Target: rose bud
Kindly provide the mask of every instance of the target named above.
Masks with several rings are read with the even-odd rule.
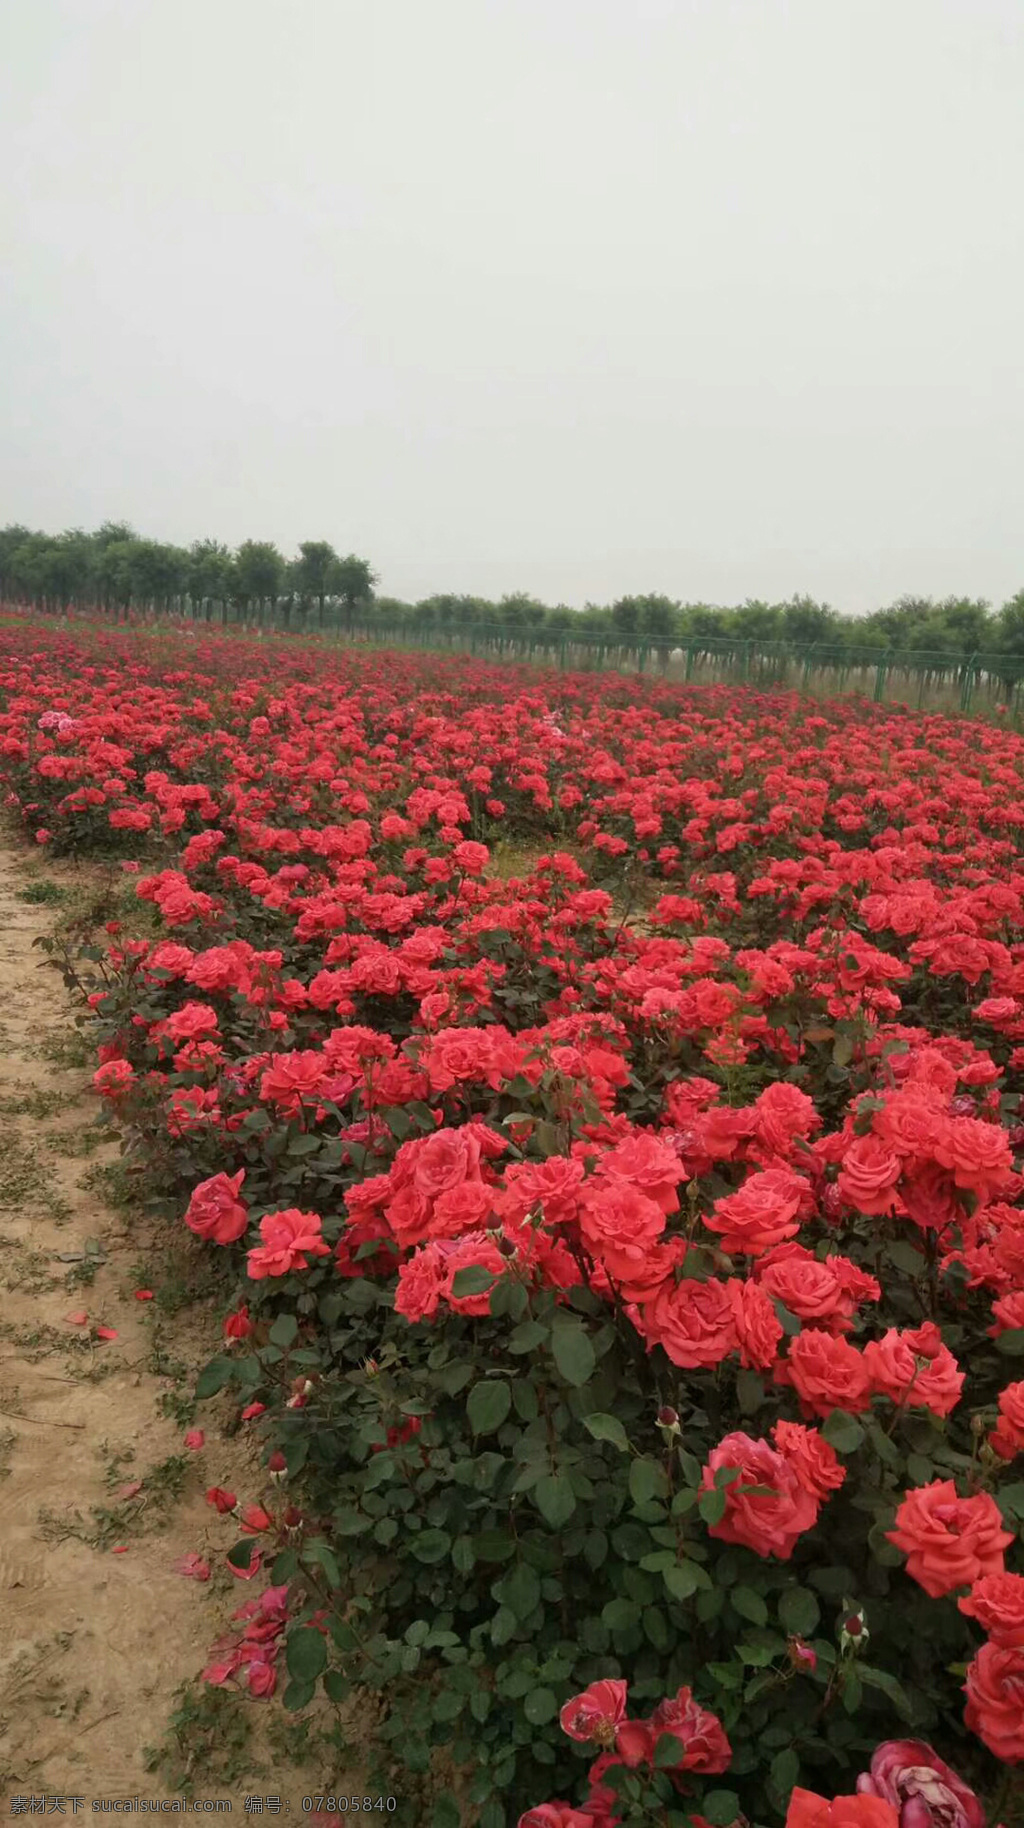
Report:
[[[840,1632],[840,1647],[844,1653],[851,1652],[855,1653],[865,1648],[869,1640],[869,1634],[863,1612],[856,1612],[846,1616],[842,1622]]]
[[[811,1674],[817,1669],[817,1653],[800,1637],[790,1637],[787,1642],[787,1648],[792,1667],[796,1670],[804,1670]]]

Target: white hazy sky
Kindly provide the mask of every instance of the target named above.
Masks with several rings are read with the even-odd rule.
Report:
[[[1024,585],[1024,3],[1020,0],[0,0],[0,517],[54,530],[118,517],[167,540],[325,537],[372,560],[389,595],[523,590],[577,605],[634,590],[721,602],[806,591],[857,612],[909,591],[1006,597]]]

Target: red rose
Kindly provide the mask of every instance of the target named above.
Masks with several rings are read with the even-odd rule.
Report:
[[[798,1538],[813,1526],[818,1514],[818,1502],[802,1484],[792,1463],[763,1440],[755,1440],[740,1431],[729,1435],[712,1451],[703,1470],[701,1490],[714,1490],[714,1474],[725,1467],[738,1469],[740,1477],[724,1487],[726,1510],[720,1522],[708,1526],[710,1536],[752,1548],[761,1555],[773,1555],[780,1560],[789,1560]],[[771,1488],[759,1494],[744,1489],[753,1486]]]
[[[1009,1460],[1024,1451],[1024,1380],[1007,1386],[1000,1394],[998,1401],[999,1419],[989,1438],[991,1444],[1004,1459]]]
[[[861,1354],[845,1340],[816,1329],[806,1329],[790,1340],[786,1357],[775,1369],[776,1382],[793,1386],[799,1397],[805,1415],[827,1416],[835,1407],[855,1414],[870,1406],[870,1387],[867,1369]]]
[[[292,1209],[267,1214],[259,1223],[263,1245],[249,1251],[247,1263],[249,1277],[255,1279],[284,1275],[293,1269],[308,1268],[308,1256],[330,1256],[330,1249],[321,1236],[321,1221],[319,1215]]]
[[[654,1710],[650,1720],[655,1744],[659,1735],[672,1735],[683,1743],[685,1750],[679,1766],[671,1768],[709,1775],[725,1772],[731,1760],[732,1750],[719,1718],[695,1702],[690,1687],[681,1687],[675,1696],[661,1701]]]
[[[595,1175],[585,1186],[581,1207],[580,1226],[583,1243],[614,1280],[630,1280],[643,1270],[649,1252],[665,1229],[665,1213],[659,1204],[624,1180],[607,1180]]]
[[[1015,1538],[1002,1527],[1002,1517],[994,1498],[983,1492],[961,1499],[952,1480],[936,1481],[907,1493],[897,1511],[895,1529],[886,1533],[888,1540],[908,1555],[907,1572],[935,1599],[963,1587],[971,1587],[981,1576],[1003,1573],[1003,1552]]]
[[[728,1286],[714,1277],[702,1282],[687,1278],[677,1284],[670,1276],[661,1285],[654,1298],[643,1306],[640,1329],[649,1346],[660,1344],[674,1364],[685,1369],[712,1367],[722,1362],[737,1345],[735,1313]]]
[[[976,1733],[995,1756],[1007,1763],[1024,1760],[1024,1650],[985,1643],[968,1669],[965,1687],[967,1699],[964,1719],[969,1729]]]
[[[240,1168],[232,1177],[222,1172],[198,1184],[192,1193],[185,1216],[185,1224],[201,1239],[227,1245],[239,1240],[247,1229],[249,1220],[248,1209],[238,1196],[246,1171]]]
[[[846,1471],[833,1448],[817,1430],[786,1420],[781,1420],[772,1427],[772,1436],[777,1450],[790,1462],[800,1482],[813,1497],[822,1500],[845,1483]]]
[[[786,1169],[770,1169],[751,1174],[737,1192],[716,1201],[712,1214],[705,1217],[704,1222],[708,1229],[720,1235],[721,1247],[726,1252],[758,1256],[784,1239],[795,1236],[799,1228],[796,1216],[808,1193],[808,1184],[798,1175]]]
[[[899,1816],[892,1804],[879,1797],[864,1794],[839,1797],[829,1800],[797,1787],[791,1793],[785,1828],[899,1828]]]
[[[898,1405],[927,1408],[938,1416],[946,1417],[958,1404],[965,1378],[953,1356],[941,1342],[937,1328],[933,1328],[935,1340],[922,1340],[917,1336],[890,1327],[880,1341],[872,1341],[865,1346],[863,1355],[873,1392],[887,1396]],[[930,1361],[923,1370],[918,1362],[926,1356]]]
[[[994,1643],[1003,1648],[1024,1649],[1024,1576],[1012,1573],[995,1573],[976,1580],[969,1593],[957,1601],[961,1613],[974,1618]]]
[[[845,1151],[837,1184],[842,1199],[857,1211],[871,1216],[890,1213],[899,1208],[899,1199],[895,1190],[901,1174],[902,1162],[876,1135],[869,1134],[855,1139]]]
[[[593,1683],[584,1691],[566,1703],[560,1713],[560,1725],[567,1736],[580,1743],[597,1741],[609,1747],[613,1743],[616,1729],[625,1717],[627,1683],[622,1680],[602,1680]]]

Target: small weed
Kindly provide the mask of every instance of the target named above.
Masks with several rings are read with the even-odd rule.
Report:
[[[87,1332],[68,1332],[40,1323],[19,1326],[13,1322],[3,1321],[0,1325],[0,1338],[21,1348],[19,1355],[29,1364],[62,1351],[85,1355],[91,1351],[92,1343]]]
[[[40,1294],[59,1286],[59,1278],[54,1276],[49,1256],[16,1240],[0,1238],[0,1285],[13,1292],[28,1294]]]
[[[193,1794],[197,1784],[207,1789],[219,1786],[226,1789],[263,1774],[252,1769],[250,1750],[253,1721],[241,1696],[226,1689],[210,1687],[194,1682],[177,1691],[178,1704],[170,1719],[168,1734],[163,1747],[143,1747],[144,1769],[151,1774],[160,1774],[169,1790],[188,1796]]]
[[[65,903],[70,896],[67,888],[50,880],[41,880],[15,892],[15,898],[30,905],[59,905]]]
[[[194,1420],[196,1412],[196,1403],[193,1397],[177,1389],[161,1393],[158,1397],[156,1405],[159,1413],[184,1428],[190,1426]]]
[[[0,1435],[0,1480],[9,1476],[11,1469],[11,1460],[18,1437],[16,1432],[12,1430],[4,1430]]]
[[[39,1089],[34,1089],[17,1097],[11,1096],[0,1099],[0,1116],[7,1117],[29,1116],[39,1121],[44,1121],[58,1113],[67,1103],[66,1095],[58,1092]]]
[[[159,1528],[167,1519],[167,1514],[182,1497],[192,1466],[189,1456],[176,1454],[153,1466],[142,1476],[140,1493],[119,1503],[90,1507],[91,1522],[86,1521],[79,1510],[71,1508],[59,1513],[44,1507],[38,1513],[40,1534],[44,1541],[56,1543],[73,1538],[97,1549],[107,1548],[114,1542],[145,1533],[147,1527]],[[127,1460],[125,1456],[114,1455],[110,1458],[105,1475],[106,1485],[125,1483],[121,1477]]]
[[[63,1026],[52,1031],[42,1042],[38,1050],[38,1056],[57,1070],[70,1071],[83,1068],[93,1060],[93,1049],[85,1034],[77,1029]]]
[[[90,1124],[81,1129],[52,1133],[46,1137],[47,1148],[55,1155],[65,1158],[82,1158],[92,1156],[100,1146],[112,1139],[109,1130],[99,1128]]]

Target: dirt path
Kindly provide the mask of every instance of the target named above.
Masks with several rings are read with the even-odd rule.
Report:
[[[88,1063],[75,1063],[68,994],[32,941],[53,929],[52,907],[25,899],[26,884],[48,879],[51,894],[81,893],[82,877],[0,845],[0,1803],[15,1795],[75,1795],[87,1798],[173,1795],[178,1779],[169,1765],[147,1774],[146,1749],[166,1743],[177,1689],[200,1673],[232,1610],[254,1590],[234,1580],[223,1561],[235,1529],[203,1502],[204,1487],[236,1480],[246,1496],[254,1490],[246,1449],[200,1416],[208,1444],[196,1453],[186,1447],[190,1369],[217,1349],[217,1305],[175,1313],[153,1235],[108,1200],[110,1164],[118,1161],[117,1145],[98,1129]],[[191,1745],[179,1737],[174,1753],[201,1795],[234,1794],[237,1812],[250,1786],[270,1793],[294,1775],[290,1759],[279,1757],[276,1785],[251,1741],[252,1704],[206,1689]],[[206,1557],[214,1571],[209,1583],[184,1578],[173,1564],[194,1551]],[[158,1300],[142,1302],[134,1294],[148,1274]],[[203,1758],[210,1772],[231,1779],[229,1790],[204,1782]],[[264,1737],[270,1709],[265,1702],[258,1730]],[[116,1331],[113,1340],[96,1337],[100,1326]]]

